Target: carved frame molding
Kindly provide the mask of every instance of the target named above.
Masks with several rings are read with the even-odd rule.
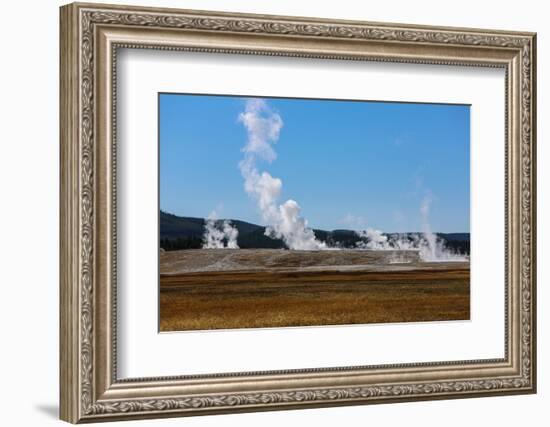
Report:
[[[245,411],[461,397],[508,393],[533,393],[536,387],[535,294],[535,34],[314,19],[85,4],[71,4],[61,8],[61,345],[61,419],[74,422]],[[113,176],[116,170],[116,154],[113,148],[116,131],[116,50],[121,47],[308,57],[320,58],[503,67],[507,70],[507,192],[507,255],[506,356],[503,360],[465,361],[427,364],[252,373],[186,378],[155,378],[121,381],[116,379],[116,296],[116,266],[116,189]],[[193,387],[202,382],[211,391],[197,393]],[[272,376],[274,381],[266,386],[264,382]]]

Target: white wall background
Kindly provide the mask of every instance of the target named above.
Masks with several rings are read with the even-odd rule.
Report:
[[[0,325],[2,348],[0,352],[0,377],[1,425],[45,426],[62,424],[57,419],[58,385],[58,94],[58,8],[62,3],[56,0],[11,2],[3,3],[1,24],[2,62],[0,69],[0,201]],[[393,0],[384,2],[279,0],[270,2],[242,0],[177,0],[147,1],[133,0],[132,4],[303,16],[534,31],[538,32],[538,189],[538,257],[539,261],[538,284],[539,317],[538,324],[539,394],[533,395],[291,411],[130,422],[123,425],[251,426],[308,425],[398,425],[403,422],[413,426],[476,426],[487,424],[502,426],[523,425],[546,425],[550,400],[550,340],[546,326],[550,320],[549,264],[545,261],[550,255],[550,243],[543,238],[550,235],[550,194],[547,189],[550,175],[550,151],[546,143],[550,127],[542,118],[550,116],[550,93],[545,76],[550,75],[550,34],[544,2],[532,0],[514,1],[486,1],[463,0],[459,2]]]

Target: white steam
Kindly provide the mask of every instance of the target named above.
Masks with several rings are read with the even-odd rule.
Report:
[[[384,235],[381,231],[370,228],[363,230],[355,231],[361,240],[356,245],[358,249],[379,250],[418,250],[422,261],[431,262],[458,261],[467,261],[468,257],[454,252],[445,246],[445,241],[432,232],[429,220],[429,216],[431,204],[431,197],[428,193],[423,199],[420,208],[420,212],[422,224],[422,234],[406,233],[388,236]]]
[[[312,229],[307,227],[307,220],[300,216],[300,207],[296,201],[290,199],[278,207],[278,220],[266,228],[266,235],[275,238],[283,239],[290,249],[301,250],[312,250],[327,249],[326,243],[317,240]]]
[[[465,256],[455,253],[447,248],[444,241],[432,232],[430,224],[429,217],[432,199],[430,194],[427,194],[423,199],[421,204],[420,211],[422,223],[423,243],[420,249],[421,258],[425,261],[430,261],[434,262],[441,261],[464,261],[468,259]]]
[[[246,145],[243,147],[244,159],[240,162],[239,167],[244,180],[245,191],[255,200],[261,213],[263,221],[269,225],[264,233],[269,237],[282,239],[290,249],[301,250],[310,250],[327,249],[326,244],[316,239],[313,230],[307,226],[307,220],[300,216],[301,207],[295,200],[288,200],[281,205],[277,204],[282,188],[282,181],[278,178],[274,178],[266,171],[259,172],[257,165],[258,159],[270,162],[276,159],[276,153],[272,146],[278,141],[283,122],[279,114],[272,110],[263,99],[251,99],[246,102],[245,111],[239,115],[239,120],[247,130],[248,137]]]
[[[239,247],[237,244],[238,232],[237,228],[234,227],[229,220],[218,221],[215,211],[210,214],[205,223],[205,226],[203,238],[203,249],[222,249],[226,248],[231,249],[238,249]]]
[[[388,237],[383,234],[382,231],[370,228],[365,229],[367,230],[359,230],[355,232],[361,239],[361,241],[357,243],[357,247],[361,249],[376,250],[389,250],[393,249],[388,241]]]
[[[244,188],[248,195],[256,202],[264,223],[268,224],[265,231],[265,236],[283,240],[290,250],[314,250],[329,249],[328,245],[316,238],[306,219],[300,216],[301,210],[299,203],[291,199],[279,205],[282,188],[282,181],[264,170],[259,170],[257,162],[264,161],[270,163],[276,159],[277,155],[274,146],[278,141],[284,124],[281,116],[262,99],[248,99],[244,110],[237,118],[247,130],[247,140],[242,150],[244,157],[238,165],[244,181]],[[370,250],[418,250],[421,260],[429,262],[446,261],[467,261],[468,257],[454,252],[446,247],[445,241],[432,232],[429,219],[432,200],[429,191],[422,201],[420,211],[422,233],[385,234],[381,231],[372,228],[356,231],[360,240],[356,245],[357,249]],[[206,220],[203,241],[203,248],[238,248],[237,242],[238,230],[227,220],[219,221],[214,211]],[[356,218],[348,214],[345,220],[355,222]],[[367,222],[361,216],[361,223]],[[361,226],[358,221],[355,226]]]

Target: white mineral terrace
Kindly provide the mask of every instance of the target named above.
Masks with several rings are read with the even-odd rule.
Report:
[[[273,270],[304,271],[332,270],[347,271],[359,270],[378,271],[393,271],[397,270],[445,268],[447,263],[431,263],[421,262],[418,250],[342,250],[306,251],[275,249],[194,249],[166,252],[162,251],[160,255],[160,273],[165,274],[175,274],[199,272],[234,271],[245,271],[265,269]],[[453,267],[461,267],[468,266],[469,262],[453,262]]]

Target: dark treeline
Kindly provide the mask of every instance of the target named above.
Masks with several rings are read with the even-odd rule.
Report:
[[[263,230],[259,230],[238,237],[237,242],[240,249],[285,249],[287,245],[281,240],[268,237],[263,234]],[[316,237],[320,240],[326,243],[330,247],[334,247],[351,249],[356,247],[360,240],[355,233],[344,230],[339,230],[332,232],[328,232],[320,230],[315,230]],[[160,247],[167,251],[190,249],[198,249],[202,248],[203,242],[202,237],[192,236],[187,237],[161,238],[160,243]],[[470,240],[465,240],[447,239],[443,234],[438,236],[445,242],[445,246],[455,253],[459,254],[470,255]]]
[[[198,249],[202,248],[205,222],[203,218],[182,217],[160,211],[160,247],[167,251],[187,249]],[[265,235],[265,227],[258,225],[237,220],[230,220],[232,225],[238,229],[237,245],[243,249],[284,249],[287,245],[280,239],[274,239]],[[352,230],[338,230],[328,231],[315,229],[314,232],[317,239],[325,243],[330,247],[354,249],[361,240],[356,232]],[[437,233],[438,237],[444,241],[447,248],[458,254],[470,255],[470,233]],[[412,240],[420,238],[420,233],[403,233],[407,238]],[[404,237],[403,234],[385,234],[390,240]]]
[[[188,249],[198,249],[202,248],[203,243],[202,238],[192,237],[181,237],[172,239],[166,238],[160,239],[160,247],[167,251],[179,250]]]
[[[458,254],[466,255],[470,255],[470,241],[468,240],[449,240],[445,239],[445,244],[447,248]]]

